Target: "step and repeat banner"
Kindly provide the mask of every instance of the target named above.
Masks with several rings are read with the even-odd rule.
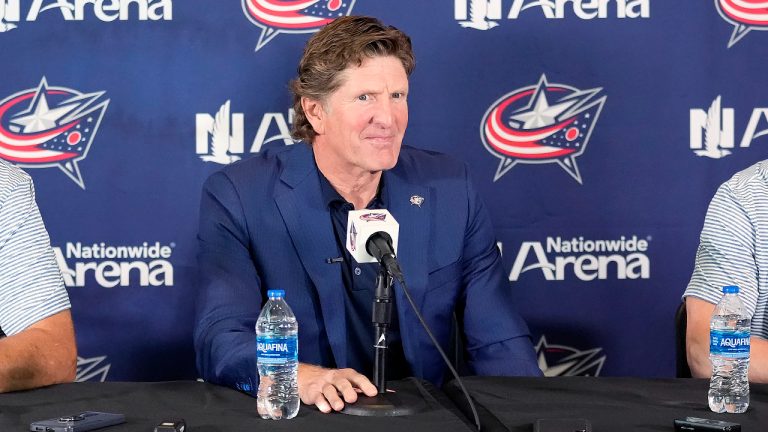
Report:
[[[691,273],[705,212],[717,187],[734,173],[768,156],[768,2],[753,0],[0,0],[0,156],[24,168],[35,180],[37,196],[72,301],[79,353],[78,380],[166,380],[196,378],[191,334],[196,284],[196,231],[201,184],[210,173],[270,146],[294,145],[289,133],[292,116],[288,86],[308,36],[330,20],[350,14],[375,16],[412,36],[417,62],[410,89],[410,123],[405,143],[447,153],[468,162],[476,185],[490,209],[509,282],[531,330],[541,366],[547,375],[673,376],[674,372],[674,313]]]

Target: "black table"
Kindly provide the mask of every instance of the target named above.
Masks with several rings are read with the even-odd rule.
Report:
[[[289,421],[262,420],[257,416],[255,399],[230,389],[200,382],[114,383],[72,383],[34,390],[0,395],[0,432],[26,431],[30,422],[89,410],[124,413],[128,423],[108,428],[104,432],[137,431],[150,431],[160,420],[179,417],[186,419],[190,432],[281,430],[312,431],[420,432],[425,431],[448,432],[456,431],[467,432],[474,430],[471,424],[457,409],[465,410],[467,405],[456,386],[450,382],[443,393],[426,384],[416,382],[428,401],[429,410],[413,417],[393,418],[352,417],[340,414],[323,414],[313,408],[302,405],[298,417]],[[707,380],[687,379],[654,380],[635,378],[592,378],[586,377],[542,378],[465,377],[465,382],[479,409],[484,432],[503,431],[531,431],[533,422],[540,418],[582,417],[591,421],[594,432],[671,431],[673,419],[689,416],[719,419],[740,423],[745,432],[768,430],[768,385],[751,385],[751,405],[747,413],[735,415],[711,413],[707,406]]]
[[[768,385],[751,385],[749,410],[743,414],[715,414],[710,411],[707,404],[708,380],[696,379],[659,379],[572,377],[548,378],[465,377],[465,385],[478,406],[483,432],[504,431],[532,432],[532,425],[538,418],[585,418],[590,421],[595,432],[654,431],[673,431],[673,420],[689,416],[729,421],[742,424],[742,432],[768,431]],[[449,383],[444,389],[463,411],[470,412],[454,383]]]
[[[121,413],[126,416],[127,423],[102,429],[106,432],[139,431],[152,431],[155,425],[164,419],[185,418],[189,432],[272,431],[329,431],[338,432],[355,430],[397,432],[433,431],[438,432],[467,432],[472,431],[461,414],[443,394],[427,384],[414,381],[427,400],[428,411],[406,418],[385,418],[357,417],[340,414],[324,414],[312,407],[302,405],[297,417],[291,420],[277,421],[260,419],[256,411],[256,399],[228,388],[192,381],[186,381],[149,383],[74,383],[27,391],[0,395],[0,432],[27,431],[31,422],[87,411],[99,411]]]

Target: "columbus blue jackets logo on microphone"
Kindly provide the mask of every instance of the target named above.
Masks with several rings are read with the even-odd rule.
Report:
[[[386,214],[384,213],[367,213],[360,216],[360,220],[367,221],[385,221],[386,219]]]
[[[318,31],[321,27],[340,17],[349,15],[356,0],[242,0],[242,6],[245,14],[254,25],[261,27],[262,31],[255,49],[257,51],[280,33],[310,33]]]
[[[580,90],[568,85],[548,83],[546,78],[543,74],[537,85],[517,89],[503,96],[493,104],[485,114],[481,123],[481,137],[486,149],[501,160],[493,181],[498,180],[514,166],[519,163],[534,164],[556,163],[581,184],[582,180],[575,159],[584,152],[607,96],[597,97],[603,88]]]
[[[38,87],[20,91],[0,101],[0,157],[22,167],[31,168],[59,167],[65,174],[84,190],[85,186],[77,163],[85,158],[110,100],[103,98],[104,92],[84,93],[68,88],[49,86],[44,76]]]
[[[723,18],[734,26],[734,30],[728,43],[728,48],[734,45],[752,30],[758,30],[763,31],[768,30],[768,1],[764,0],[715,0],[718,11]]]

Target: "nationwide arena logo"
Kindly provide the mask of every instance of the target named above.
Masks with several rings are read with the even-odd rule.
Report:
[[[575,159],[582,155],[585,150],[607,96],[597,97],[603,88],[580,90],[568,85],[549,83],[543,74],[538,84],[517,89],[503,96],[491,105],[483,117],[480,127],[481,138],[487,150],[501,160],[494,177],[495,182],[518,163],[531,164],[557,163],[581,185],[582,179]]]
[[[509,281],[515,282],[525,273],[540,274],[546,281],[564,281],[573,278],[583,281],[618,279],[650,279],[650,261],[647,254],[650,238],[641,238],[634,235],[630,237],[624,236],[613,239],[586,239],[582,236],[570,238],[557,237],[547,237],[545,242],[527,241],[522,243],[515,258],[509,276]]]
[[[768,30],[768,0],[715,0],[716,7],[722,18],[734,26],[734,29],[727,46],[729,48],[733,46],[751,31],[756,30],[763,31]]]
[[[502,0],[454,0],[454,16],[456,20],[462,27],[480,30],[487,30],[499,25],[499,21],[505,16],[509,20],[517,20],[523,12],[528,10],[535,11],[546,19],[563,19],[567,17],[574,17],[584,20],[615,18],[623,19],[630,18],[650,18],[650,0],[515,0],[502,2]],[[503,4],[508,4],[510,9],[503,9]]]
[[[175,247],[175,242],[165,246],[159,242],[151,243],[145,242],[139,245],[123,246],[117,246],[100,243],[85,245],[79,242],[75,243],[68,242],[63,249],[59,247],[53,247],[55,257],[62,274],[66,288],[83,287],[91,280],[102,287],[111,288],[118,286],[174,286],[174,269],[169,260]]]
[[[172,0],[36,0],[32,0],[29,4],[29,8],[24,15],[20,5],[20,0],[0,0],[0,32],[10,31],[18,27],[19,22],[34,22],[42,12],[52,12],[57,11],[65,21],[84,21],[87,10],[91,11],[96,18],[105,22],[111,22],[116,20],[125,21],[132,19],[137,19],[141,21],[150,20],[172,20]]]
[[[696,108],[690,110],[690,148],[696,155],[713,159],[721,159],[731,154],[736,149],[735,144],[736,137],[735,128],[735,109],[723,105],[722,98],[719,94],[712,102],[707,110]],[[757,107],[752,110],[737,148],[749,148],[753,141],[768,134],[768,107]]]
[[[262,29],[255,51],[260,49],[280,33],[312,33],[317,31],[325,25],[340,17],[349,15],[356,0],[241,0],[244,13],[252,23]]]
[[[196,152],[203,161],[225,165],[239,160],[246,154],[244,138],[245,134],[245,118],[243,113],[231,112],[231,103],[228,99],[219,109],[215,116],[207,113],[196,113]],[[293,123],[294,110],[290,108],[286,114],[279,112],[271,112],[263,113],[257,131],[249,149],[250,154],[259,152],[263,145],[276,141],[282,141],[284,145],[291,145],[297,142],[292,138],[289,124]]]
[[[562,345],[549,344],[543,334],[535,348],[539,367],[542,371],[545,377],[566,376],[599,376],[607,357],[600,347],[586,350],[580,350],[573,347]]]
[[[20,91],[0,101],[0,157],[19,166],[27,168],[37,168],[58,167],[81,188],[86,189],[77,164],[86,157],[110,100],[102,98],[105,92],[83,93],[70,88],[49,86],[44,76],[38,87]]]

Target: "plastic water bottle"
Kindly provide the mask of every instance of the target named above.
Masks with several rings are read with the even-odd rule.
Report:
[[[259,316],[256,326],[257,348],[257,362],[260,379],[257,397],[258,412],[263,419],[291,419],[297,415],[300,403],[297,381],[298,365],[298,324],[292,311],[284,299],[284,290],[268,290],[268,299]]]
[[[722,288],[724,295],[715,308],[710,325],[710,360],[713,366],[713,370],[708,397],[710,409],[714,412],[742,413],[746,411],[749,405],[749,393],[748,370],[750,358],[750,319],[745,315],[743,303],[738,295],[739,290],[738,286],[726,286]]]

